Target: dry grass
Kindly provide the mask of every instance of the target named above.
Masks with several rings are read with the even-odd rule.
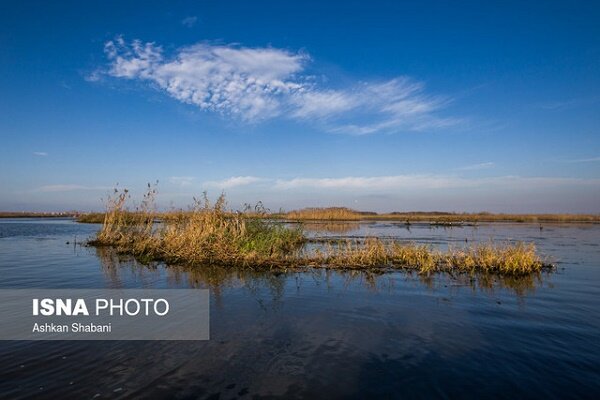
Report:
[[[82,214],[77,217],[76,221],[82,223],[103,223],[105,218],[105,213],[93,212],[95,213],[90,213]]]
[[[359,212],[343,207],[332,207],[328,208],[307,208],[300,210],[292,211],[284,214],[284,217],[291,220],[338,220],[336,221],[345,220],[359,220],[363,217]]]
[[[103,225],[92,245],[108,245],[116,247],[120,251],[129,253],[146,260],[163,260],[169,262],[197,265],[204,264],[213,264],[237,266],[263,266],[289,263],[305,239],[299,229],[290,229],[277,222],[268,221],[264,219],[248,219],[241,213],[232,213],[225,210],[225,199],[222,194],[213,206],[205,195],[201,201],[197,200],[192,208],[188,211],[170,214],[168,218],[157,224],[151,205],[154,195],[154,190],[150,187],[140,208],[132,213],[124,209],[128,196],[127,191],[120,192],[116,191],[114,196],[108,200],[108,206]]]
[[[427,222],[442,225],[448,225],[460,223],[495,222],[503,222],[558,223],[573,222],[600,223],[600,215],[594,214],[494,214],[485,212],[477,213],[420,212],[397,212],[381,214],[370,212],[358,211],[342,207],[333,207],[329,208],[307,208],[276,215],[276,217],[294,220],[311,220],[316,221],[320,220],[337,221],[378,220],[387,220],[409,222]]]
[[[317,250],[315,259],[326,265],[341,268],[382,267],[416,269],[423,273],[440,272],[481,272],[505,275],[525,275],[541,271],[550,265],[544,263],[536,251],[535,245],[522,243],[498,245],[494,243],[476,244],[466,247],[441,251],[427,245],[412,243],[385,242],[377,238],[369,238],[363,243],[350,240],[339,242],[335,246],[329,245],[324,252]]]
[[[538,256],[534,245],[521,243],[498,245],[493,243],[472,245],[468,247],[441,251],[426,245],[411,243],[405,244],[373,238],[365,240],[344,240],[309,248],[304,247],[306,240],[301,227],[292,228],[276,221],[266,219],[260,210],[253,211],[252,217],[226,210],[226,203],[223,195],[212,205],[206,196],[187,211],[172,212],[158,224],[153,206],[155,191],[150,185],[141,205],[133,212],[125,208],[129,195],[127,190],[117,191],[109,198],[102,228],[90,245],[115,247],[119,252],[131,254],[143,261],[164,261],[175,264],[196,265],[215,265],[251,268],[288,269],[308,267],[338,269],[410,269],[425,273],[444,271],[493,273],[503,275],[521,276],[541,271],[546,266]]]

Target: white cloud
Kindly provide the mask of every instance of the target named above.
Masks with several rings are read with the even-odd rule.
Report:
[[[189,28],[191,28],[197,23],[198,19],[198,17],[194,16],[189,16],[183,19],[182,18],[181,24]]]
[[[104,50],[106,54],[112,61],[112,67],[109,73],[115,77],[128,78],[154,79],[154,70],[162,60],[162,48],[151,43],[142,44],[139,40],[134,40],[129,47],[120,36],[114,41],[109,41],[105,43]]]
[[[169,178],[169,182],[176,185],[182,186],[190,186],[193,182],[195,179],[195,177],[187,176],[174,176]]]
[[[319,123],[328,131],[353,134],[366,134],[381,131],[438,129],[461,123],[459,118],[442,117],[436,114],[449,103],[451,99],[426,94],[423,83],[404,77],[378,82],[358,82],[342,88],[320,87],[306,70],[310,57],[305,53],[273,48],[248,48],[235,45],[219,45],[202,43],[178,49],[172,56],[167,56],[161,47],[153,43],[143,43],[137,39],[127,44],[121,36],[105,44],[105,52],[110,62],[108,74],[114,77],[145,81],[179,101],[197,106],[201,109],[253,122],[278,117]]]
[[[219,188],[226,189],[240,186],[244,186],[262,182],[267,181],[267,179],[251,176],[236,176],[238,177],[233,177],[226,179],[218,181],[209,181],[205,182],[205,185],[210,186],[218,187]]]
[[[181,49],[172,60],[164,59],[162,48],[151,43],[143,44],[139,41],[133,41],[131,45],[127,45],[122,38],[105,43],[105,51],[111,62],[110,74],[115,77],[148,80],[179,101],[195,105],[205,110],[234,115],[246,120],[256,120],[273,117],[281,112],[285,95],[300,90],[303,86],[291,80],[294,74],[302,69],[302,63],[307,59],[304,55],[271,48],[260,48],[256,49],[200,44]]]
[[[47,154],[49,153],[45,152],[36,151],[32,153],[33,155],[38,156],[45,157],[49,155]]]

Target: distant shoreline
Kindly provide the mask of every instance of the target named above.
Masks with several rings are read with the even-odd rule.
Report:
[[[70,212],[4,212],[0,211],[0,219],[3,218],[75,218],[79,216],[84,215],[84,213]]]
[[[283,213],[269,213],[258,215],[252,212],[244,213],[248,218],[265,218],[290,221],[329,222],[389,221],[403,222],[407,225],[414,223],[426,223],[442,226],[451,226],[470,225],[480,223],[502,222],[525,223],[600,223],[600,214],[516,214],[472,213],[432,212],[401,212],[387,213],[363,212],[337,207],[335,208],[315,208],[305,209]],[[105,213],[58,212],[54,213],[38,212],[0,212],[0,218],[76,218],[77,222],[88,223],[103,223]],[[155,219],[170,219],[186,213],[186,211],[155,212]]]

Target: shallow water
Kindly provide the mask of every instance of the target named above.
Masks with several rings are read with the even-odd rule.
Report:
[[[191,270],[158,264],[150,267],[119,257],[109,250],[83,247],[77,244],[97,231],[98,225],[78,224],[70,220],[0,220],[0,288],[209,288],[211,292],[211,340],[203,342],[0,342],[0,398],[130,398],[244,398],[272,396],[334,398],[399,397],[407,398],[468,397],[594,398],[600,395],[600,225],[545,225],[541,231],[537,224],[494,224],[448,229],[415,224],[408,229],[402,224],[383,222],[334,226],[309,226],[313,236],[378,236],[445,246],[492,239],[496,241],[524,240],[536,242],[541,253],[558,263],[557,271],[522,281],[442,276],[424,277],[399,271],[381,275],[316,271],[288,274],[233,272],[221,269]]]

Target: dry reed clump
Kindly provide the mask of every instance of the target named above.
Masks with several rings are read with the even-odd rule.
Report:
[[[514,245],[499,246],[492,243],[484,244],[479,244],[467,249],[450,250],[444,259],[443,263],[451,268],[457,268],[504,274],[508,274],[521,275],[539,271],[543,268],[544,264],[536,252],[535,244],[531,243],[527,244],[520,242]]]
[[[312,265],[321,263],[326,266],[347,269],[381,267],[415,269],[422,273],[441,272],[480,272],[518,276],[538,272],[549,266],[543,262],[537,253],[534,244],[526,244],[522,243],[499,245],[492,243],[476,244],[464,248],[441,251],[426,245],[411,243],[405,244],[394,242],[387,243],[377,238],[368,238],[362,243],[349,240],[339,242],[334,245],[329,245],[325,251],[316,250]]]
[[[293,220],[360,220],[362,217],[361,213],[344,207],[332,207],[328,208],[308,208],[292,211],[285,214],[285,218]]]
[[[195,200],[194,206],[189,211],[173,212],[157,224],[154,206],[155,189],[149,185],[141,205],[133,211],[127,210],[125,206],[130,196],[127,190],[115,191],[108,201],[103,225],[95,240],[91,241],[90,245],[115,247],[118,251],[134,255],[143,261],[164,261],[175,264],[236,266],[254,268],[297,268],[310,266],[320,268],[351,269],[411,269],[426,273],[442,271],[475,272],[486,272],[504,275],[522,276],[542,270],[545,266],[537,254],[534,244],[476,244],[463,248],[441,251],[426,245],[411,243],[401,243],[373,238],[362,240],[342,240],[310,249],[303,247],[306,240],[301,226],[294,228],[256,215],[266,212],[261,208],[255,209],[249,218],[243,213],[227,211],[225,198],[223,194],[212,205],[205,194],[202,201]]]
[[[155,213],[152,207],[155,191],[149,185],[149,191],[144,197],[141,207],[132,213],[125,210],[125,204],[129,196],[127,190],[117,191],[108,201],[107,210],[102,228],[91,245],[108,245],[116,247],[119,251],[129,253],[148,260],[162,260],[175,263],[198,264],[212,264],[250,266],[273,265],[289,262],[305,240],[301,230],[288,228],[278,223],[262,219],[248,219],[241,213],[232,213],[225,210],[225,198],[222,194],[213,206],[205,195],[203,201],[196,200],[192,209],[186,212],[172,214],[160,223],[155,222]],[[132,224],[131,218],[136,219]]]

